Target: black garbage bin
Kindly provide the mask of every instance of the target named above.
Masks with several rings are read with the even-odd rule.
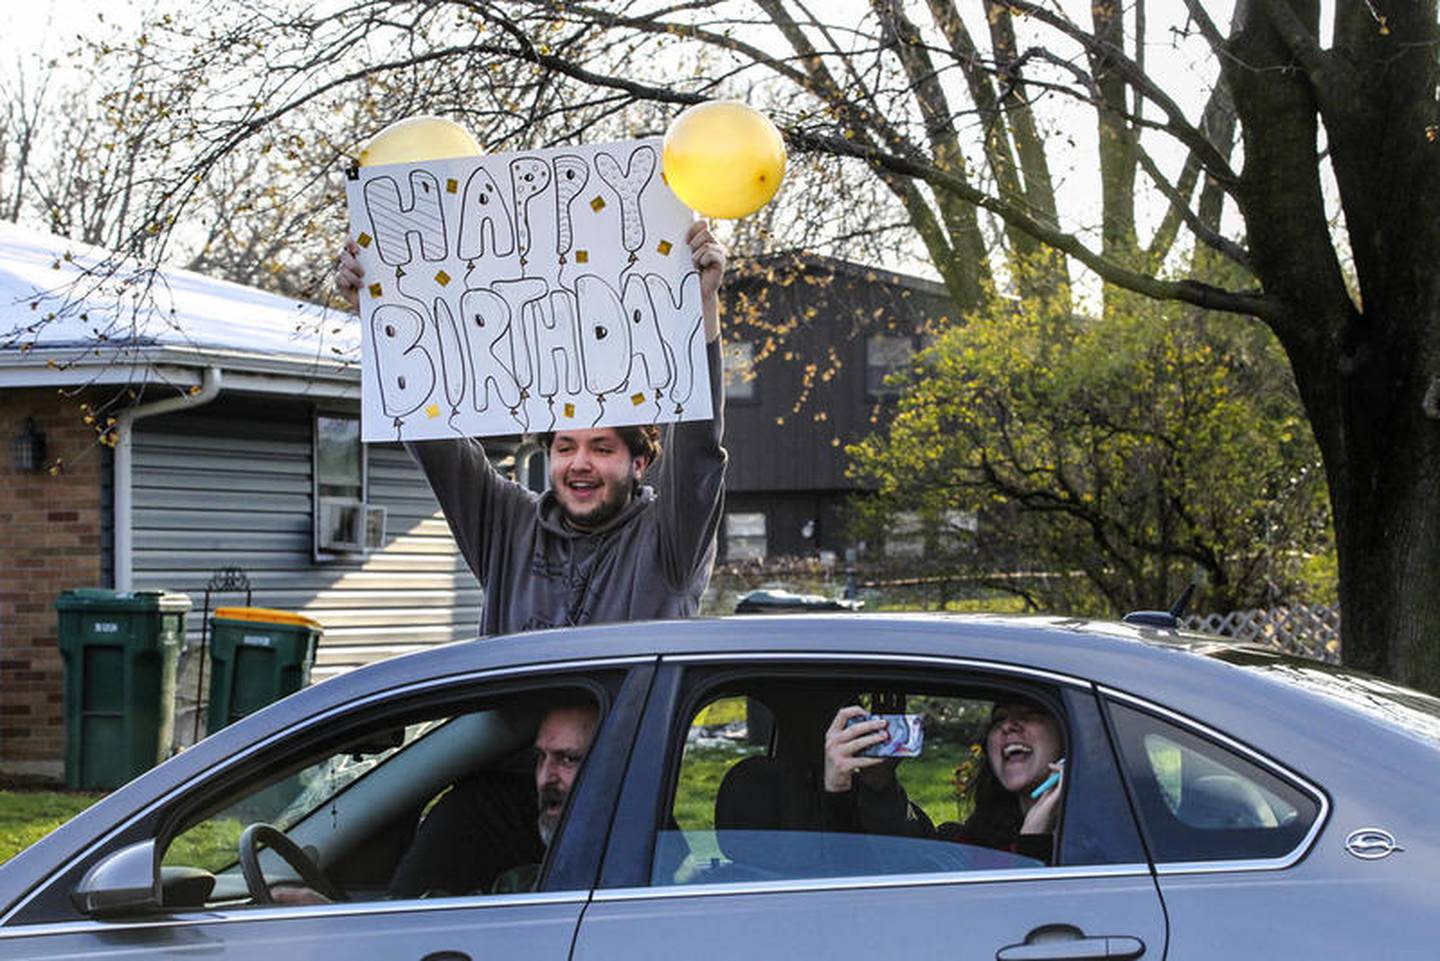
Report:
[[[64,665],[65,769],[67,786],[73,789],[113,789],[144,772],[169,755],[173,732],[177,659],[184,638],[185,618],[192,604],[186,595],[159,591],[119,592],[103,589],[64,590],[54,603],[59,616],[59,642]]]
[[[739,600],[734,613],[797,613],[831,611],[859,611],[863,606],[864,601],[825,597],[818,595],[803,595],[780,589],[762,589],[751,591]]]
[[[212,667],[207,715],[207,733],[212,733],[237,720],[308,685],[322,626],[317,621],[297,613],[254,607],[217,608],[211,622],[210,654]]]

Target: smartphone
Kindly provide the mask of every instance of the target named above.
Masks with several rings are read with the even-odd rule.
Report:
[[[1062,770],[1051,772],[1049,776],[1032,790],[1030,794],[1031,799],[1038,799],[1048,791],[1056,786],[1060,781],[1063,770],[1065,759],[1061,758],[1056,763],[1061,766]]]
[[[886,721],[886,730],[889,736],[886,741],[873,745],[861,751],[859,756],[874,757],[915,757],[921,754],[923,743],[923,714],[877,714],[847,719],[846,727],[869,720],[882,719]]]

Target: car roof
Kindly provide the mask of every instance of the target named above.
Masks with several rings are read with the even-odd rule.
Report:
[[[225,730],[237,739],[272,728],[282,714],[298,721],[344,703],[412,685],[494,671],[665,659],[794,655],[798,659],[944,658],[1025,670],[1103,686],[1206,716],[1223,711],[1227,702],[1242,707],[1259,697],[1287,698],[1296,692],[1251,667],[1236,652],[1250,651],[1260,657],[1269,649],[1231,643],[1208,636],[1117,623],[1045,616],[827,613],[823,614],[753,615],[607,624],[555,629],[452,643],[389,659],[331,678],[235,723]],[[204,752],[206,741],[190,750]]]
[[[751,615],[598,625],[547,630],[451,644],[399,657],[332,678],[227,728],[237,736],[274,725],[275,713],[293,711],[297,720],[345,702],[418,683],[503,669],[666,659],[721,658],[743,661],[751,657],[872,661],[877,657],[917,660],[940,658],[1042,675],[1079,684],[1095,683],[1202,719],[1257,713],[1257,704],[1273,715],[1301,714],[1317,699],[1227,656],[1246,647],[1201,635],[1083,619],[1036,616],[832,613],[828,614]]]

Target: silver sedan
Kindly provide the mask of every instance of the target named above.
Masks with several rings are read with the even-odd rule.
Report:
[[[518,959],[666,959],[1083,958],[1434,957],[1433,920],[1440,915],[1440,700],[1343,669],[1167,630],[1056,619],[822,615],[736,618],[589,627],[452,645],[378,664],[319,684],[235,723],[113,793],[0,868],[0,958]]]

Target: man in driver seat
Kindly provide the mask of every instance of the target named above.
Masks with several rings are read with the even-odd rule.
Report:
[[[580,694],[551,701],[535,735],[533,779],[512,777],[506,772],[486,772],[461,782],[437,802],[423,820],[390,885],[391,898],[473,894],[486,892],[509,893],[532,890],[579,770],[588,751],[600,716],[594,702]],[[538,811],[532,819],[519,819],[513,811]]]
[[[512,777],[510,772],[487,771],[454,785],[426,814],[390,882],[388,897],[399,899],[490,893],[519,893],[535,889],[544,857],[554,838],[576,778],[590,747],[600,716],[594,701],[580,694],[552,698],[535,734],[533,779]],[[327,899],[309,887],[281,884],[271,890],[275,903],[302,904],[324,903]],[[534,818],[518,820],[512,815],[524,793]]]

